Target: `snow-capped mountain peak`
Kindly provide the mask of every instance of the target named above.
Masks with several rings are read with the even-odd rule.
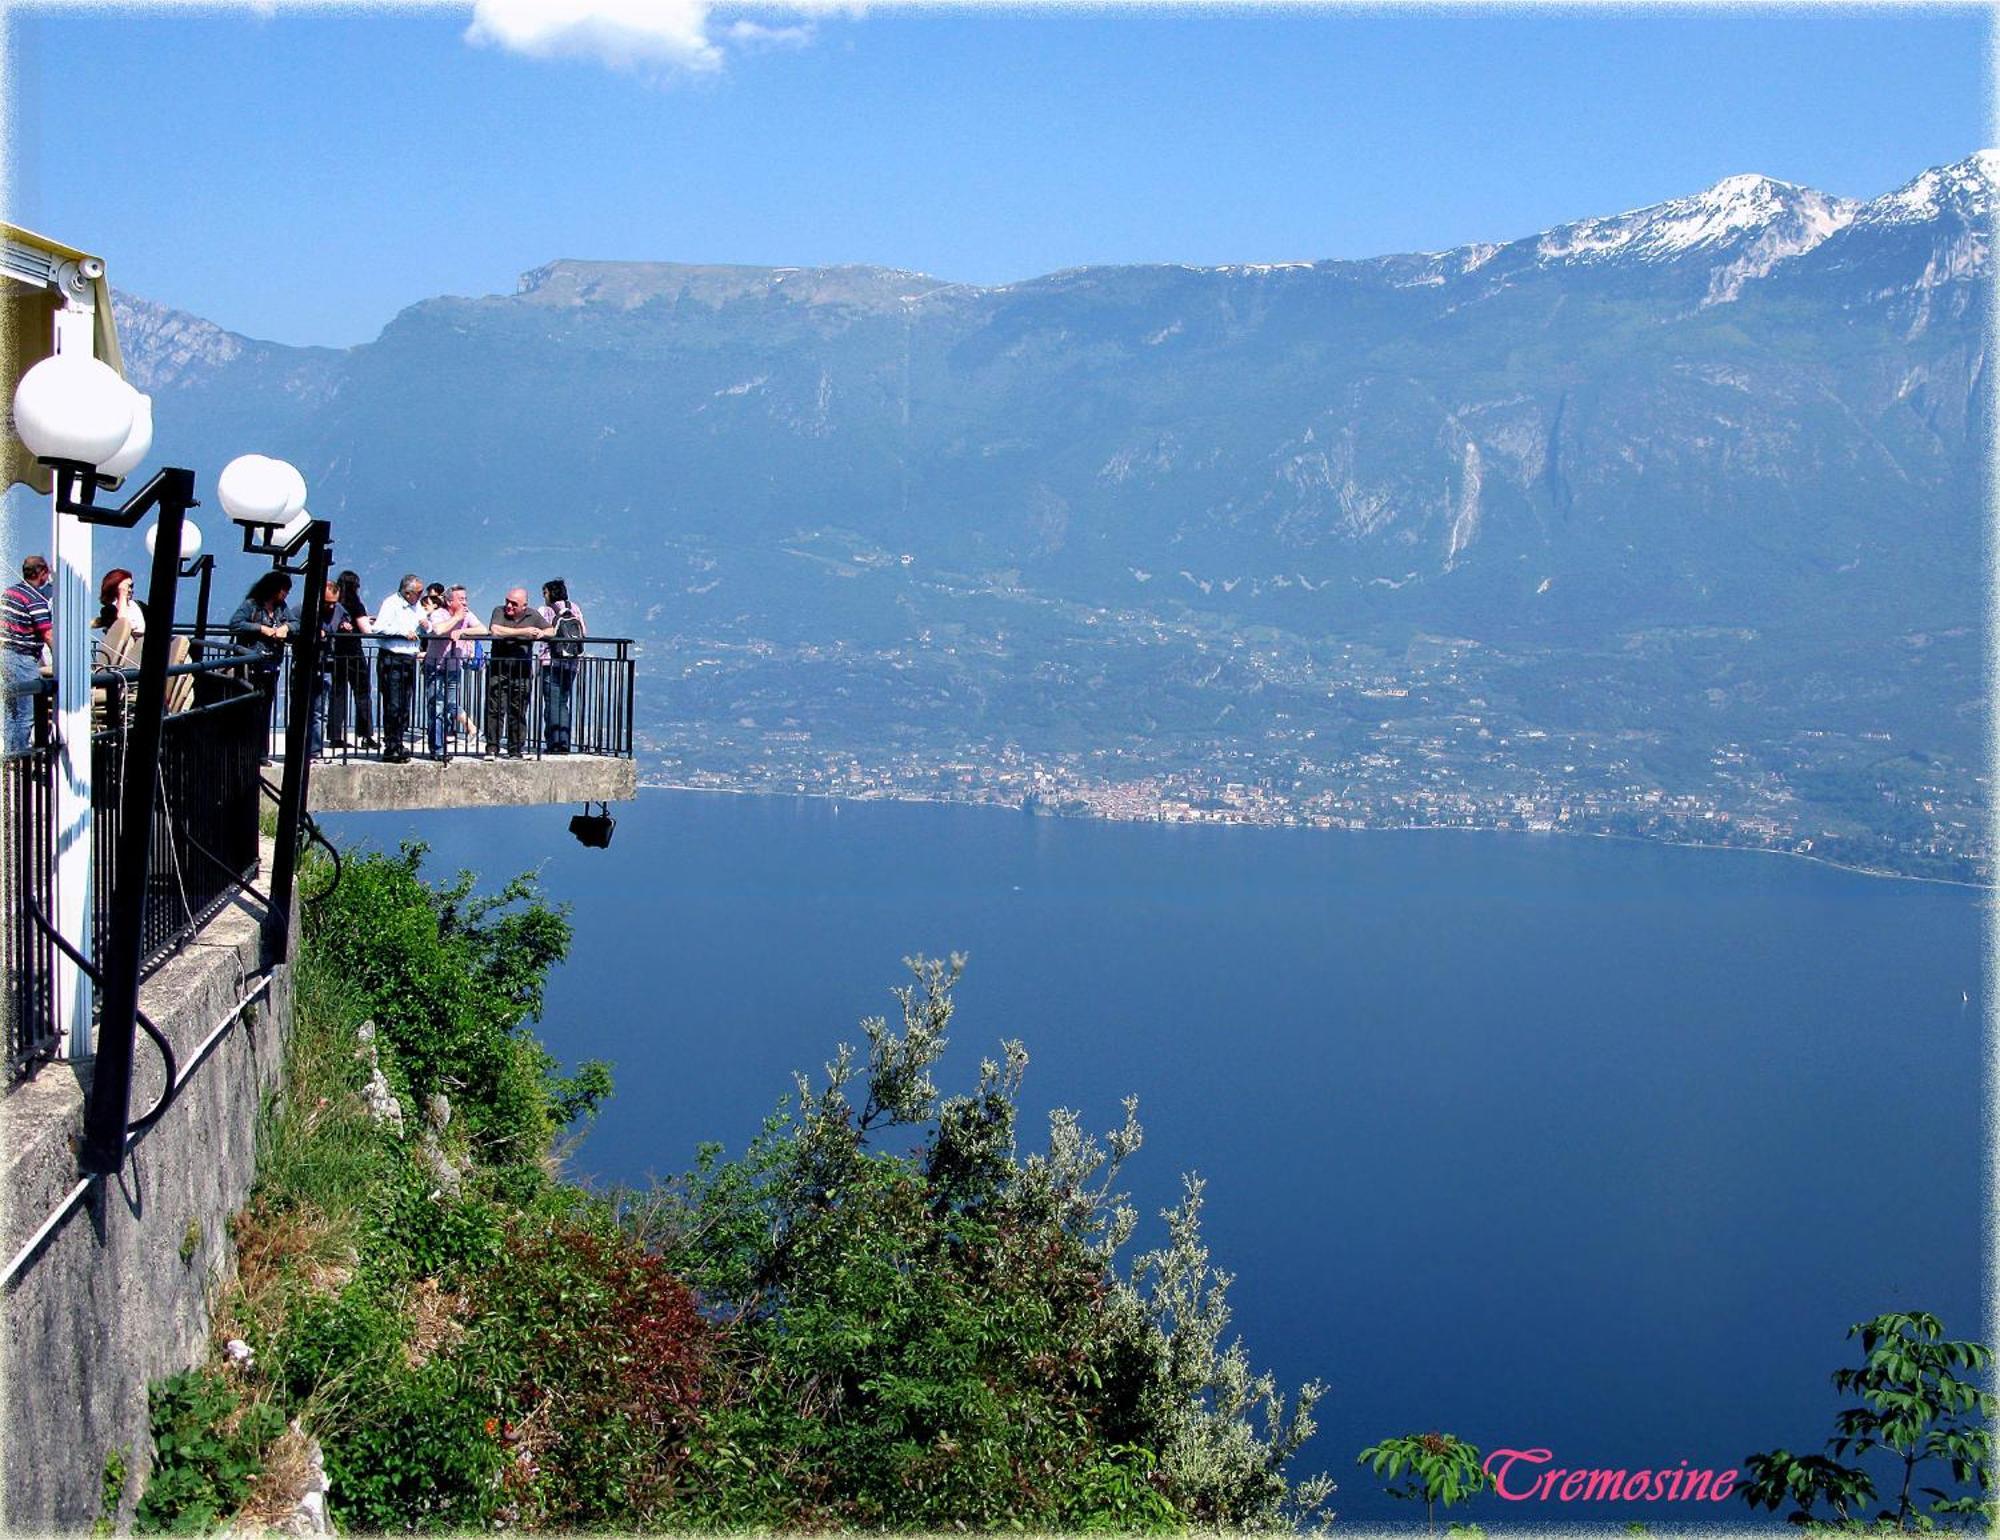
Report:
[[[1544,232],[1536,245],[1539,259],[1552,262],[1593,262],[1612,258],[1667,261],[1695,252],[1723,250],[1753,244],[1768,248],[1759,254],[1772,260],[1806,251],[1851,222],[1859,205],[1851,201],[1754,173],[1728,176],[1700,193],[1613,215],[1580,221]]]
[[[2000,183],[2000,150],[1981,149],[1960,162],[1923,171],[1909,183],[1860,207],[1856,222],[1872,225],[1896,225],[1930,221],[1952,213],[1965,220],[1985,220],[1993,215],[1996,183]]]

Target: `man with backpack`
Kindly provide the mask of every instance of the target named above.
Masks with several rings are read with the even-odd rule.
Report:
[[[539,650],[543,669],[542,688],[544,751],[549,754],[570,753],[575,684],[587,634],[581,610],[570,601],[565,581],[558,577],[542,584],[544,606],[538,611],[546,628]]]

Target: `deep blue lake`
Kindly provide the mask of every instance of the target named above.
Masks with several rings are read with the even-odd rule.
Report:
[[[468,865],[493,882],[529,867],[574,911],[576,945],[551,985],[542,1035],[559,1057],[610,1059],[618,1088],[572,1165],[606,1182],[677,1173],[708,1138],[740,1151],[799,1069],[816,1069],[868,1014],[891,1013],[906,954],[970,953],[941,1090],[965,1089],[1002,1037],[1021,1037],[1030,1052],[1024,1146],[1057,1104],[1105,1131],[1135,1091],[1147,1137],[1124,1182],[1148,1217],[1177,1198],[1183,1170],[1208,1178],[1207,1236],[1216,1264],[1235,1273],[1235,1321],[1257,1366],[1330,1385],[1301,1468],[1333,1471],[1349,1523],[1422,1520],[1353,1465],[1355,1451],[1385,1436],[1442,1428],[1489,1449],[1547,1447],[1561,1468],[1730,1468],[1755,1449],[1818,1449],[1838,1405],[1827,1376],[1850,1355],[1846,1327],[1885,1310],[1933,1310],[1956,1337],[1983,1335],[1987,896],[1941,886],[1867,878],[1790,859],[1555,836],[1184,828],[1045,820],[991,809],[650,792],[620,809],[612,848],[585,852],[566,833],[570,807],[328,818],[337,837],[389,849],[406,836],[429,842],[435,876]],[[1488,1494],[1452,1515],[1487,1524],[1751,1522],[1745,1504],[1506,1503]]]

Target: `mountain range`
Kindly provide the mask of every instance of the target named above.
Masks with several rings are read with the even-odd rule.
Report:
[[[769,553],[796,542],[866,546],[928,573],[1012,571],[1019,582],[1102,604],[1175,596],[1247,618],[1334,628],[1379,621],[1474,630],[1692,620],[1769,621],[1841,605],[1884,614],[1977,613],[1969,564],[1980,542],[1987,391],[1982,389],[1996,152],[1985,151],[1861,204],[1760,176],[1732,176],[1693,196],[1499,243],[1367,260],[1271,265],[1082,268],[988,289],[880,268],[787,269],[565,260],[528,272],[513,295],[425,300],[400,313],[374,342],[342,351],[257,342],[128,295],[118,305],[129,373],[156,396],[161,439],[216,462],[248,444],[298,462],[357,562],[457,567],[489,553],[605,566],[604,599],[798,617],[797,583],[764,594]],[[730,567],[748,558],[760,584],[732,592]]]
[[[379,593],[404,569],[471,582],[478,598],[561,572],[597,627],[670,642],[675,658],[725,644],[749,659],[724,691],[664,679],[654,706],[685,721],[752,722],[837,738],[856,679],[828,685],[799,659],[856,648],[931,680],[846,733],[955,744],[1018,739],[1223,742],[1254,720],[1233,662],[1262,637],[1298,649],[1362,640],[1391,660],[1425,634],[1551,659],[1570,684],[1521,711],[1677,735],[1696,760],[1714,745],[1823,731],[1877,733],[1976,761],[1986,710],[1977,644],[1984,624],[1993,209],[2000,154],[1986,149],[1865,202],[1748,174],[1680,199],[1449,251],[1291,264],[1084,267],[990,288],[878,267],[770,268],[562,259],[531,271],[510,295],[428,298],[399,313],[372,342],[339,351],[256,341],[128,294],[117,305],[128,373],[155,396],[159,446],[199,466],[254,448],[299,464],[347,562]],[[1634,637],[1755,637],[1699,661]],[[1616,660],[1618,703],[1584,685],[1563,658]],[[1969,637],[1958,650],[1912,648],[1911,635]]]

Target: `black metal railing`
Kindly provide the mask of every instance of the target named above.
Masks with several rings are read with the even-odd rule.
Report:
[[[53,779],[56,754],[43,731],[34,747],[0,761],[0,815],[6,819],[6,859],[0,862],[0,916],[4,916],[4,960],[6,976],[8,1075],[15,1079],[55,1056],[59,1045],[53,994],[54,944],[34,919],[34,913],[52,914],[54,906]]]
[[[168,669],[171,709],[163,721],[156,810],[151,829],[147,888],[139,935],[140,969],[149,973],[174,954],[257,874],[261,759],[264,751],[262,699],[242,676],[251,659],[243,650],[209,643],[197,657]],[[6,949],[9,1075],[25,1074],[58,1051],[53,999],[54,946],[33,915],[51,915],[55,846],[53,786],[59,763],[46,708],[38,711],[33,745],[0,761],[8,839],[0,911]],[[94,855],[94,960],[101,968],[111,933],[109,905],[116,884],[126,762],[128,701],[136,669],[95,673],[98,725],[92,739],[92,798]]]
[[[316,758],[335,761],[411,758],[518,757],[539,758],[565,754],[607,757],[632,757],[636,644],[630,638],[587,638],[580,657],[568,661],[543,655],[512,659],[496,654],[491,639],[482,641],[472,656],[450,653],[440,644],[421,645],[417,652],[400,652],[379,637],[343,638],[322,662],[314,706]],[[292,711],[289,668],[277,668],[275,655],[258,659],[242,671],[269,702],[267,754],[279,755]],[[196,644],[218,637],[213,630]]]
[[[151,969],[202,927],[257,870],[263,721],[261,700],[235,681],[223,680],[220,698],[167,715],[163,724],[156,811],[152,826],[146,900],[140,934],[141,969]],[[106,732],[94,739],[92,801],[97,857],[96,936],[109,934],[109,904],[114,885],[124,779],[123,732]]]

